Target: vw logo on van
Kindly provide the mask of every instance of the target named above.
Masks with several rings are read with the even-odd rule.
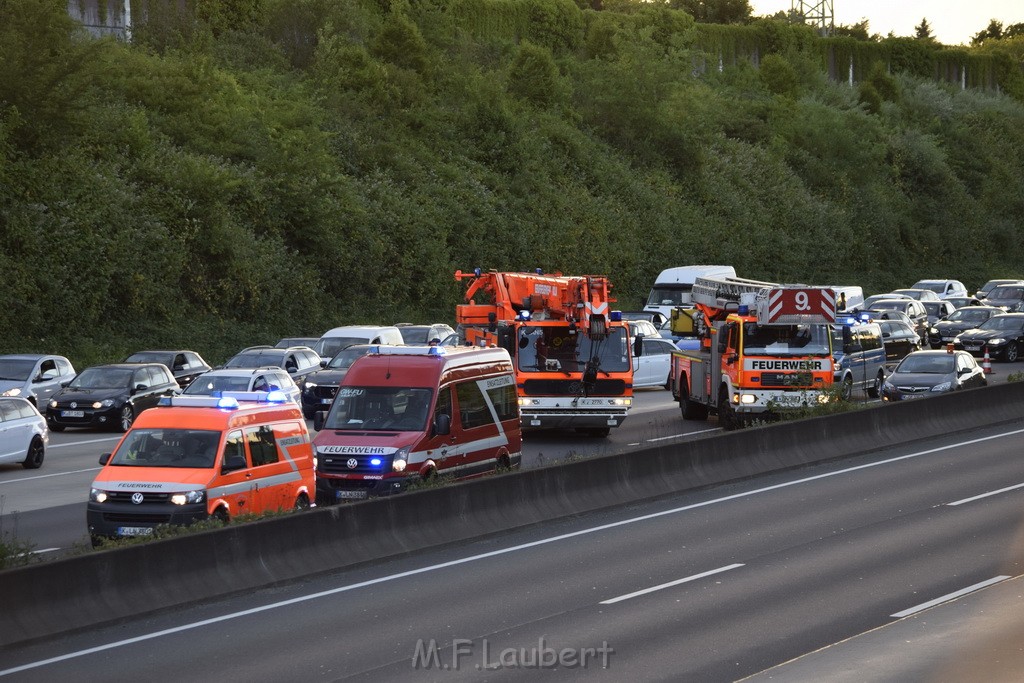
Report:
[[[348,468],[353,469],[355,469],[358,465],[358,460],[354,458],[351,458],[347,460],[347,464]]]
[[[77,408],[77,402],[71,402],[70,404],[70,408],[74,409]]]
[[[137,504],[141,504],[144,500],[144,494],[137,492],[131,496],[132,503]]]

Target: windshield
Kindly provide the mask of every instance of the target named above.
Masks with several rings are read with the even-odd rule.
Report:
[[[915,289],[926,289],[940,294],[945,291],[945,282],[928,283],[926,282],[918,282],[912,287]]]
[[[341,386],[338,391],[324,425],[324,429],[347,431],[424,431],[432,398],[432,390],[425,388],[391,387],[369,387]]]
[[[368,341],[365,337],[361,338],[345,337],[324,337],[317,341],[314,350],[319,354],[321,358],[331,358],[336,355],[339,351],[349,346],[356,344],[364,344]]]
[[[941,315],[944,311],[943,302],[923,302],[924,305],[928,314],[937,316]]]
[[[759,325],[755,323],[744,323],[743,328],[742,346],[745,355],[796,356],[820,356],[831,354],[829,325]]]
[[[630,367],[626,329],[614,327],[604,340],[594,341],[580,332],[570,334],[568,325],[562,324],[555,326],[525,325],[519,328],[517,335],[517,362],[519,370],[561,373],[567,375],[584,372],[589,361],[597,359],[599,372],[603,373],[628,371]]]
[[[991,311],[977,310],[969,308],[955,310],[946,320],[953,321],[957,321],[973,323],[981,323],[987,320],[991,317]]]
[[[1015,317],[1003,316],[996,316],[981,324],[979,329],[984,330],[1013,331],[1020,330],[1024,325],[1024,319]]]
[[[326,368],[333,369],[346,369],[350,367],[355,360],[367,354],[372,347],[361,345],[347,348],[340,351],[334,356],[328,364]]]
[[[111,465],[128,466],[191,468],[213,468],[220,442],[220,432],[208,430],[158,428],[156,429],[134,429],[129,432],[110,460]]]
[[[272,366],[283,367],[284,351],[273,349],[266,349],[266,350],[247,352],[241,353],[230,359],[224,366],[226,368],[256,368],[266,366]]]
[[[405,344],[426,344],[431,340],[427,339],[431,329],[429,326],[404,326],[399,328],[402,337]]]
[[[137,363],[161,363],[169,367],[173,366],[172,359],[173,354],[169,354],[153,352],[141,352],[130,355],[124,362]]]
[[[80,373],[68,386],[75,389],[99,389],[126,388],[129,384],[133,374],[133,370],[125,368],[89,368]]]
[[[692,284],[679,284],[668,286],[658,286],[651,289],[647,303],[648,305],[659,306],[676,306],[686,304],[691,302],[691,298]]]
[[[211,376],[201,376],[194,381],[184,390],[183,394],[196,395],[209,395],[214,392],[227,391],[247,391],[249,388],[249,382],[252,376],[238,376],[215,375]]]
[[[34,360],[0,359],[0,380],[27,380],[35,365]]]
[[[901,362],[896,371],[900,373],[949,374],[954,372],[955,354],[942,353],[941,354],[909,355]]]
[[[1024,288],[1017,286],[1008,286],[1005,285],[997,287],[990,292],[989,298],[994,299],[1009,299],[1018,300],[1024,298]]]

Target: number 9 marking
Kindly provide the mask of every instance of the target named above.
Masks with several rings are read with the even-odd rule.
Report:
[[[804,291],[800,291],[795,294],[796,309],[799,311],[806,311],[810,309],[809,298],[808,293]]]

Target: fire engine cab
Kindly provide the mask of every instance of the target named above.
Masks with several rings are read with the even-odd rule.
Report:
[[[709,278],[698,278],[693,287],[693,301],[698,312],[696,323],[700,347],[694,350],[681,350],[673,353],[669,381],[674,398],[679,402],[683,419],[705,419],[709,413],[717,413],[722,428],[733,429],[754,418],[827,400],[824,390],[834,382],[830,324],[835,323],[836,297],[830,288],[777,284],[739,278]]]

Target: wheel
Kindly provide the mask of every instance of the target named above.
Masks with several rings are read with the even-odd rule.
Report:
[[[132,426],[134,419],[134,412],[132,406],[129,404],[125,404],[122,408],[120,412],[118,426],[121,432],[127,432]]]
[[[1004,352],[1004,360],[1007,362],[1015,362],[1018,360],[1020,351],[1016,342],[1010,342]]]
[[[731,430],[736,429],[737,425],[736,416],[729,399],[728,389],[724,384],[720,389],[718,403],[718,413],[719,423],[722,428],[726,430]]]
[[[597,438],[605,438],[609,436],[610,432],[610,427],[601,427],[597,428],[591,428],[587,430],[587,434],[592,437]]]
[[[495,470],[496,472],[509,471],[511,470],[511,464],[508,455],[502,455],[497,458]]]
[[[304,493],[301,493],[297,498],[294,507],[295,512],[309,510],[311,506],[308,496]]]
[[[65,426],[55,423],[56,422],[47,421],[47,425],[50,430],[54,432],[62,432],[65,430]]]
[[[42,465],[44,458],[44,444],[38,437],[34,437],[28,449],[26,459],[21,463],[25,469],[37,469]]]
[[[881,393],[881,387],[884,382],[884,372],[879,371],[871,387],[867,389],[869,397],[874,398],[878,398]]]
[[[230,521],[230,516],[226,508],[222,506],[220,506],[212,513],[211,518],[222,523],[222,524],[227,525]]]
[[[853,393],[853,381],[851,376],[847,375],[842,379],[840,395],[842,400],[847,401],[851,400]]]

